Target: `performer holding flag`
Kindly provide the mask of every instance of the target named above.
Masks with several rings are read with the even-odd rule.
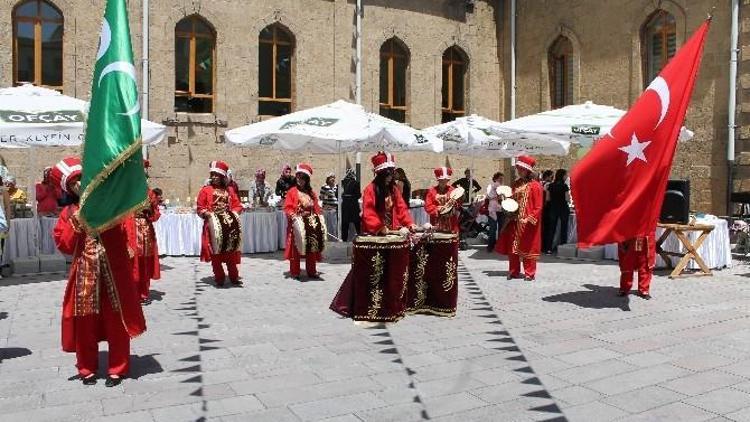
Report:
[[[632,285],[634,269],[639,272],[639,294],[646,299],[650,298],[650,284],[655,258],[654,235],[679,135],[694,86],[710,21],[710,16],[650,84],[634,104],[609,133],[599,139],[591,151],[573,170],[571,177],[572,194],[576,206],[579,247],[618,242],[620,246],[620,264],[621,272],[620,295],[627,295]]]
[[[54,231],[55,242],[61,251],[73,255],[73,262],[63,303],[62,330],[63,350],[76,353],[78,373],[84,384],[95,384],[98,360],[98,341],[107,340],[109,344],[108,386],[118,385],[129,370],[130,339],[144,332],[146,328],[141,306],[138,302],[137,286],[133,276],[134,255],[124,220],[147,204],[147,187],[141,152],[141,122],[125,0],[107,0],[99,47],[93,74],[91,104],[87,121],[82,165],[74,156],[56,164],[50,176],[66,193],[76,196],[80,193],[80,210],[77,204],[71,205],[62,212]]]

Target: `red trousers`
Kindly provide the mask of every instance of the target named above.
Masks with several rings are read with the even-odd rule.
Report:
[[[521,259],[519,255],[513,254],[508,255],[509,263],[509,274],[514,277],[518,277],[521,272]],[[528,277],[535,277],[536,272],[537,260],[536,258],[524,258],[523,261],[524,274]]]
[[[108,375],[117,375],[123,377],[127,376],[129,369],[130,339],[119,314],[113,311],[108,295],[105,290],[100,293],[101,308],[99,314],[75,317],[75,334],[77,367],[81,378],[97,372],[99,359],[98,352],[98,340],[104,338],[108,343]],[[103,290],[107,289],[102,285]]]
[[[620,291],[625,292],[630,291],[633,285],[634,277],[634,272],[638,271],[638,291],[642,294],[649,294],[650,287],[650,283],[652,279],[655,262],[655,242],[653,237],[649,237],[637,239],[632,239],[618,244],[618,253],[619,265],[621,273],[620,280]]]
[[[141,300],[148,299],[150,294],[150,287],[153,274],[154,256],[138,256],[138,289]]]
[[[224,283],[226,277],[222,263],[226,262],[228,275],[231,282],[235,283],[239,282],[239,273],[237,265],[234,261],[230,260],[222,259],[221,255],[212,255],[211,260],[212,267],[216,283],[220,285]]]
[[[312,254],[305,257],[305,266],[308,276],[313,276],[317,274],[316,267],[316,259]],[[290,273],[292,277],[296,277],[300,275],[301,271],[300,260],[302,259],[293,257],[289,259],[290,267]]]

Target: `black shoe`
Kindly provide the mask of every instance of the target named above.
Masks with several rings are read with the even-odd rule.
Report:
[[[230,280],[232,285],[235,287],[241,287],[243,284],[241,280],[232,281]]]
[[[317,272],[313,274],[308,274],[308,278],[312,280],[322,280],[321,273]]]
[[[639,291],[638,296],[646,300],[649,300],[653,297],[648,293],[644,293],[640,292]]]
[[[151,298],[141,299],[141,304],[144,306],[150,305],[152,302]]]
[[[535,277],[533,276],[525,276],[524,279],[526,281],[534,281],[535,279]]]
[[[106,387],[114,387],[122,383],[122,377],[120,377],[108,376],[106,381],[105,384]]]
[[[81,378],[83,385],[95,385],[97,382],[97,378],[95,374],[91,374],[89,375]]]
[[[624,297],[628,295],[629,293],[629,291],[619,290],[617,294],[618,297]]]
[[[508,280],[517,279],[515,278],[520,278],[520,276],[518,275],[508,274],[506,278]]]

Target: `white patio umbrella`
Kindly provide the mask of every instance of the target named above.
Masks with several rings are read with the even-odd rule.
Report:
[[[308,109],[230,130],[225,132],[226,139],[235,144],[250,147],[267,147],[296,151],[303,150],[315,153],[339,153],[343,152],[384,150],[395,151],[425,151],[442,152],[443,146],[442,140],[425,134],[408,126],[367,111],[361,106],[340,100],[330,104]]]
[[[589,148],[596,139],[607,134],[626,112],[610,106],[600,105],[588,101],[583,104],[568,106],[531,115],[500,123],[498,126],[493,126],[492,133],[505,140],[515,139],[522,140],[553,140],[568,141],[579,144],[585,149]],[[693,133],[683,127],[679,137],[681,141],[692,139]]]
[[[528,139],[513,135],[506,138],[498,136],[500,123],[477,115],[465,116],[450,122],[426,128],[423,132],[437,137],[443,140],[444,151],[449,153],[470,156],[472,172],[469,183],[471,187],[473,177],[474,159],[477,155],[498,158],[513,158],[524,154],[545,155],[567,155],[570,143],[563,140],[548,138],[538,138]],[[472,189],[469,189],[469,202],[472,197]]]
[[[16,87],[0,89],[0,148],[21,148],[55,146],[77,146],[83,143],[85,117],[89,106],[88,102],[72,97],[66,96],[56,91],[31,85],[24,85]],[[142,136],[144,145],[152,145],[161,141],[166,133],[166,126],[142,119]]]
[[[316,153],[338,153],[339,160],[338,167],[341,172],[341,153],[355,151],[359,152],[383,150],[394,151],[424,151],[443,152],[443,140],[376,114],[367,112],[362,106],[340,100],[333,103],[308,109],[230,130],[225,132],[226,139],[232,143],[248,147],[260,147]],[[339,191],[338,215],[341,216],[341,191]],[[341,218],[338,218],[338,234],[341,235]]]
[[[477,115],[472,115],[467,117],[462,117],[450,122],[430,127],[423,130],[424,133],[435,136],[443,140],[444,151],[448,153],[473,156],[477,154],[497,158],[507,158],[516,157],[524,154],[545,155],[568,155],[570,142],[551,138],[537,138],[527,139],[512,135],[506,137],[498,136],[502,133],[498,127],[502,124]]]

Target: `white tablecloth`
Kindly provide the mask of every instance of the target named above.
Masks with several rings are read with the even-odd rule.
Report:
[[[38,220],[34,218],[15,218],[10,221],[9,231],[5,240],[5,244],[3,252],[3,263],[8,263],[17,258],[24,258],[37,256],[37,248],[36,244],[39,231],[39,227]]]
[[[44,255],[50,255],[58,253],[53,237],[53,230],[57,221],[57,217],[40,217],[39,226],[40,224],[40,253]]]
[[[700,218],[695,221],[699,224],[707,224],[715,226],[714,230],[708,235],[698,252],[708,267],[712,269],[731,268],[732,264],[731,247],[729,237],[728,221],[721,219],[704,219]],[[662,247],[665,251],[682,253],[686,249],[675,235],[671,234],[665,241]],[[574,244],[577,240],[576,221],[575,214],[571,214],[569,225],[569,242]],[[617,260],[617,244],[605,245],[605,259]],[[665,268],[666,264],[657,253],[656,262],[656,268]],[[689,232],[688,236],[692,242],[696,241],[701,232]],[[699,269],[698,264],[691,260],[687,268],[692,269]],[[657,240],[665,230],[657,227],[656,234]],[[672,262],[674,266],[679,262],[679,258],[673,257]]]
[[[413,223],[419,226],[421,226],[429,222],[429,216],[424,209],[424,207],[414,207],[409,210],[413,220]]]
[[[254,253],[273,252],[279,250],[279,240],[277,227],[278,223],[276,212],[245,212],[241,216],[243,227],[243,238],[242,253]]]
[[[332,235],[338,238],[338,214],[336,209],[329,210],[323,210],[326,226],[327,232]],[[336,241],[333,237],[328,236],[327,241]]]
[[[154,225],[155,229],[159,253],[163,255],[180,256],[180,255],[195,256],[200,255],[202,229],[203,225],[203,220],[194,213],[184,214],[175,214],[163,213],[159,219]]]
[[[57,217],[41,217],[39,218],[16,218],[11,220],[9,230],[5,242],[5,249],[3,250],[2,263],[9,263],[13,260],[19,258],[26,258],[36,256],[40,254],[45,255],[59,254],[54,243],[52,231],[57,221]],[[39,248],[37,251],[37,242],[39,242]]]
[[[177,256],[183,255],[190,256],[200,256],[201,238],[203,222],[196,214],[174,214],[164,213],[155,225],[159,254]],[[284,247],[284,239],[281,235],[279,224],[283,217],[285,231],[286,221],[282,211],[267,212],[257,211],[240,214],[243,229],[242,240],[242,253],[254,253],[273,252]]]

